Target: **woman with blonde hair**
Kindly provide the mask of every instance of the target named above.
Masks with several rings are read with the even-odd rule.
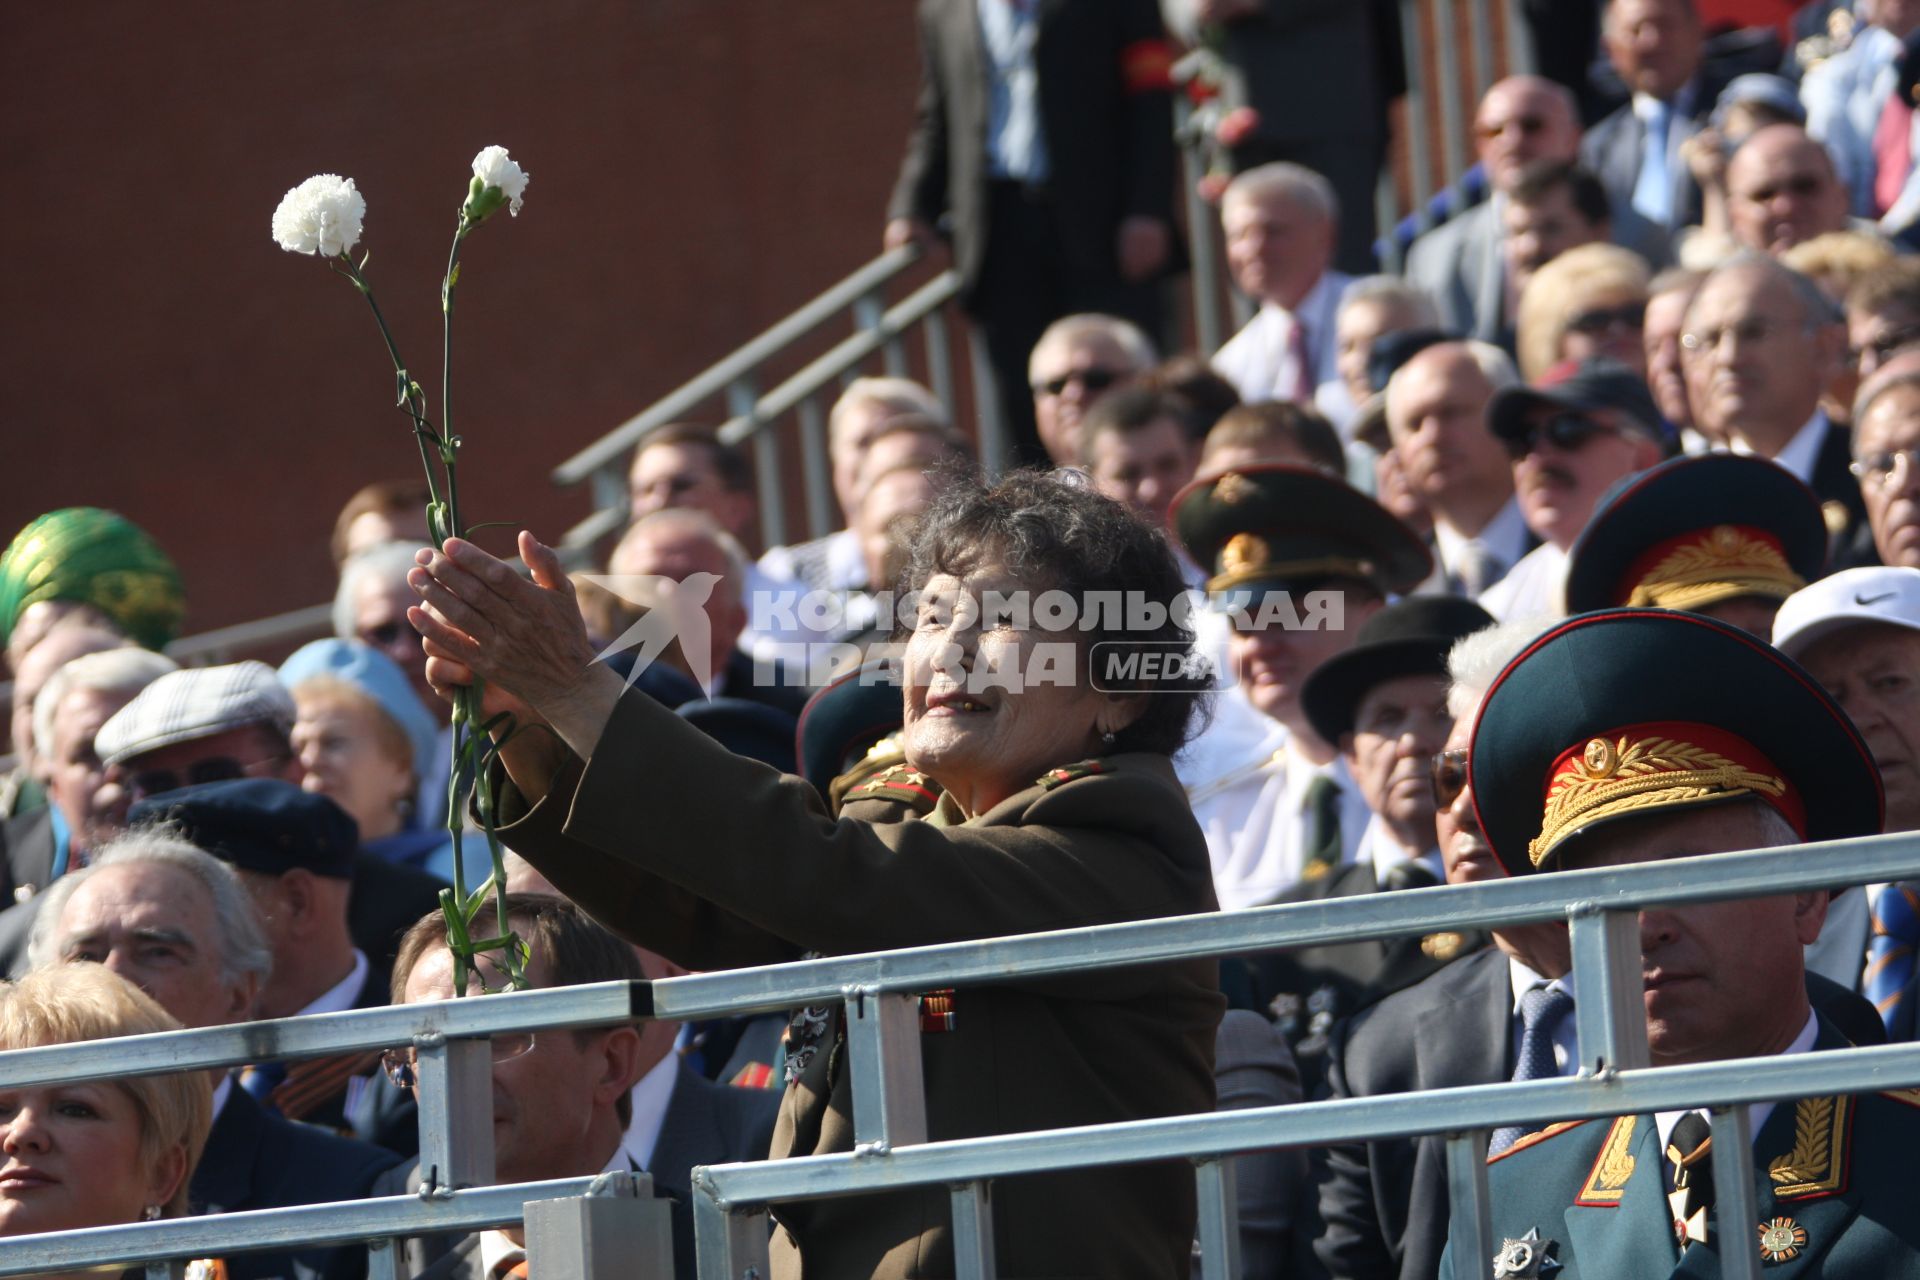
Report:
[[[1631,251],[1609,244],[1587,244],[1566,251],[1539,268],[1524,287],[1518,305],[1516,331],[1518,361],[1523,378],[1530,384],[1563,361],[1605,356],[1617,360],[1644,377],[1647,368],[1642,336],[1651,275],[1645,260]]]
[[[204,1148],[212,1117],[211,1086],[207,1072],[195,1071],[141,1077],[0,1088],[0,1236],[34,1234],[186,1215],[188,1182]],[[150,997],[103,966],[83,963],[49,966],[0,987],[0,1051],[181,1029],[179,1024]]]

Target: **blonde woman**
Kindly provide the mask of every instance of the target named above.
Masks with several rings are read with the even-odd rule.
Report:
[[[1643,338],[1650,274],[1646,261],[1631,251],[1609,244],[1588,244],[1568,250],[1539,268],[1527,283],[1519,301],[1516,329],[1518,363],[1523,378],[1530,384],[1561,362],[1606,355],[1645,377],[1646,365]]]
[[[146,1077],[60,1083],[0,1089],[0,1237],[121,1224],[186,1214],[187,1187],[211,1126],[211,1086],[206,1072],[182,1072]],[[180,1024],[148,996],[103,966],[82,963],[46,967],[0,988],[0,1051],[181,1029]]]

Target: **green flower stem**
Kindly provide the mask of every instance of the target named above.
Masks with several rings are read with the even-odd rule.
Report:
[[[345,268],[336,267],[356,288],[368,303],[394,366],[401,391],[401,405],[411,417],[429,490],[430,502],[437,505],[439,498],[428,447],[429,440],[435,438],[425,415],[425,406],[398,350],[396,342],[380,308],[371,285],[349,253],[343,250],[339,257]]]

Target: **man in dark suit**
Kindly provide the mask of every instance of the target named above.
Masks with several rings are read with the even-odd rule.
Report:
[[[62,877],[40,897],[31,950],[34,965],[88,961],[101,963],[143,989],[187,1027],[223,1026],[248,1021],[272,955],[246,891],[226,864],[169,833],[141,829],[114,842],[92,865]],[[200,1212],[223,1213],[356,1199],[367,1194],[375,1177],[398,1161],[390,1152],[270,1114],[238,1083],[220,1071],[214,1094],[214,1122],[190,1187],[190,1199]],[[353,1247],[247,1252],[225,1260],[231,1280],[297,1277],[302,1280],[347,1280],[366,1274],[365,1252]]]
[[[1846,333],[1832,306],[1811,280],[1772,260],[1746,254],[1716,269],[1703,284],[1688,311],[1683,344],[1683,365],[1697,426],[1712,439],[1729,441],[1734,451],[1770,458],[1809,486],[1821,502],[1831,547],[1855,547],[1867,515],[1859,482],[1853,477],[1850,432],[1829,419],[1818,403],[1845,352]]]
[[[676,1277],[693,1280],[695,1273],[690,1174],[695,1166],[766,1158],[780,1097],[768,1090],[734,1088],[701,1078],[672,1051],[678,1024],[651,1019],[637,1025],[494,1039],[495,1170],[499,1182],[537,1181],[625,1170],[651,1174],[655,1196],[670,1200]],[[517,893],[508,895],[507,920],[531,948],[526,974],[533,989],[664,975],[667,966],[616,938],[563,898]],[[490,1280],[525,1256],[524,1232],[516,1227],[459,1237],[424,1237],[408,1242],[407,1259],[412,1274],[437,1280]],[[394,969],[394,995],[400,1003],[449,998],[453,992],[445,919],[437,912],[422,919],[403,941]],[[388,1173],[374,1194],[417,1193],[421,1177],[416,1165]],[[387,1059],[404,1083],[411,1071],[401,1050]],[[491,903],[471,927],[494,932]]]
[[[1044,463],[1026,380],[1028,355],[1050,321],[1078,312],[1115,313],[1157,336],[1164,327],[1165,306],[1156,282],[1178,259],[1174,222],[1175,164],[1168,72],[1172,61],[1154,0],[921,0],[918,11],[924,69],[915,125],[889,209],[884,241],[889,249],[913,241],[931,243],[944,218],[967,308],[992,362],[1001,417],[1020,461]]]

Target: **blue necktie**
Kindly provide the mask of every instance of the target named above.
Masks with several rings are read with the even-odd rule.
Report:
[[[1671,109],[1667,103],[1654,98],[1648,110],[1645,126],[1640,169],[1630,202],[1633,209],[1661,227],[1671,227],[1673,220],[1673,188],[1668,169]]]
[[[1890,1041],[1899,1042],[1915,1039],[1915,1011],[1911,994],[1916,967],[1916,947],[1920,945],[1920,881],[1889,884],[1882,892],[1871,913],[1871,929],[1862,981],[1862,993],[1875,1005],[1887,1027]]]
[[[1573,1009],[1573,997],[1561,987],[1546,986],[1531,988],[1521,996],[1522,1037],[1515,1071],[1512,1078],[1515,1082],[1555,1077],[1560,1073],[1554,1051],[1554,1036],[1560,1025]],[[1531,1129],[1509,1125],[1495,1130],[1490,1138],[1489,1155],[1499,1154]]]

